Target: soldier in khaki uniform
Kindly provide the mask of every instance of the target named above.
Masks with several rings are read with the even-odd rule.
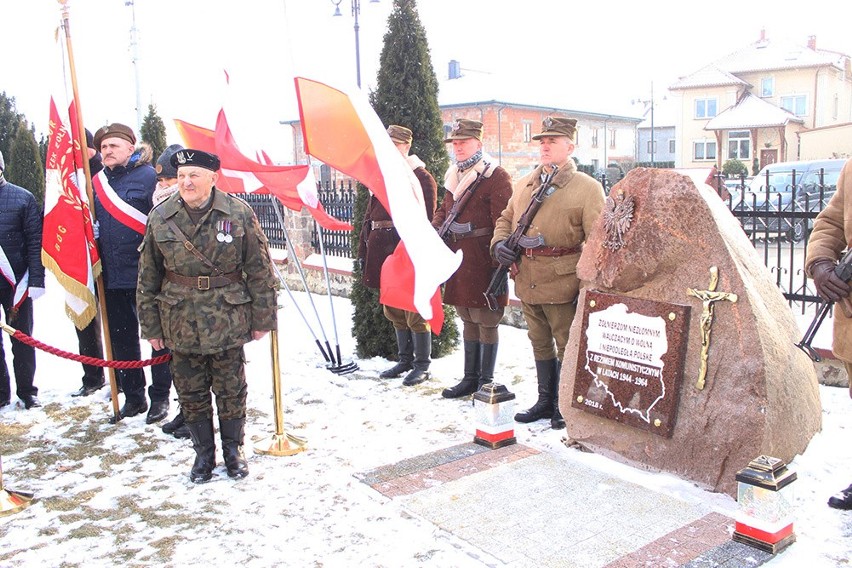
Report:
[[[548,117],[543,122],[542,132],[532,138],[540,141],[541,164],[515,184],[512,196],[496,225],[491,243],[493,257],[503,265],[513,265],[515,295],[521,300],[536,363],[538,386],[538,401],[529,409],[514,416],[516,421],[524,423],[550,417],[553,429],[563,428],[565,424],[558,407],[558,385],[562,358],[575,312],[580,283],[576,275],[576,266],[585,240],[603,207],[605,198],[602,187],[596,180],[578,171],[571,156],[575,148],[577,119]],[[505,245],[505,241],[517,227],[519,219],[530,203],[532,196],[555,166],[559,169],[551,181],[552,192],[548,194],[526,233],[529,242],[540,236],[535,247],[522,249],[518,254]]]
[[[197,150],[186,149],[175,152],[170,161],[177,170],[179,193],[172,195],[151,212],[141,250],[137,291],[137,302],[142,334],[155,349],[170,348],[172,352],[171,368],[174,382],[196,454],[190,477],[195,484],[210,481],[215,463],[215,449],[211,390],[215,394],[224,459],[228,475],[233,478],[246,477],[248,470],[243,451],[247,388],[245,378],[243,345],[276,328],[277,280],[273,272],[266,239],[252,210],[246,203],[215,188],[220,164],[217,156]]]
[[[818,295],[826,301],[839,302],[849,298],[852,291],[851,285],[833,272],[845,250],[852,248],[852,158],[844,165],[837,183],[837,190],[824,210],[817,216],[807,248],[806,273],[813,278]],[[852,321],[839,306],[835,306],[834,312],[832,349],[835,356],[844,363],[849,380],[850,396],[852,396]],[[833,508],[844,510],[852,510],[852,484],[829,499],[828,505]]]
[[[431,362],[431,326],[419,313],[386,306],[382,306],[384,315],[393,325],[398,345],[398,363],[379,374],[383,378],[396,378],[406,373],[403,384],[410,387],[429,379],[429,369]],[[400,239],[390,215],[376,197],[371,194],[366,210],[359,241],[358,259],[361,265],[364,287],[379,289],[382,264],[395,251]],[[387,130],[389,136],[410,167],[420,183],[427,217],[431,220],[435,211],[437,196],[437,184],[433,177],[425,168],[424,162],[415,155],[409,155],[414,136],[410,129],[397,125],[390,125]]]

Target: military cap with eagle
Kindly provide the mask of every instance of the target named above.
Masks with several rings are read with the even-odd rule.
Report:
[[[220,169],[220,158],[214,154],[208,153],[200,150],[192,149],[181,149],[174,153],[170,159],[170,164],[177,169],[183,166],[194,166],[203,168],[215,172]]]

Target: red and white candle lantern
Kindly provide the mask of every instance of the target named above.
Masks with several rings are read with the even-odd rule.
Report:
[[[744,543],[774,554],[782,550],[795,541],[795,535],[793,531],[794,511],[793,489],[790,484],[797,479],[796,473],[788,469],[785,462],[780,459],[763,455],[751,461],[747,467],[736,473],[739,510],[737,514],[733,540]]]
[[[514,434],[514,426],[515,394],[510,392],[504,385],[491,382],[484,385],[473,396],[476,433],[475,431],[474,443],[495,449],[517,443]]]

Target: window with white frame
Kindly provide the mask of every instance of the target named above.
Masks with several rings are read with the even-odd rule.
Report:
[[[657,143],[656,139],[655,141],[648,140],[647,143],[647,151],[649,154],[652,153],[656,153]]]
[[[674,154],[676,150],[676,140],[674,139],[669,139],[668,144],[669,153]]]
[[[616,134],[617,130],[615,129],[609,129],[609,134],[610,138],[609,142],[609,146],[612,150],[616,148]]]
[[[774,94],[774,77],[765,77],[761,79],[761,97],[772,97]]]
[[[700,119],[711,118],[717,115],[717,98],[701,98],[695,100],[695,118]]]
[[[797,116],[807,116],[807,95],[801,94],[803,95],[791,95],[781,96],[781,107]]]
[[[749,131],[745,130],[739,131],[730,131],[728,134],[728,159],[737,159],[741,161],[745,161],[750,159],[750,136]]]
[[[591,131],[591,147],[594,148],[598,148],[599,144],[599,129],[597,128],[592,128]]]
[[[693,146],[694,147],[693,156],[694,161],[705,161],[716,160],[716,142],[714,141],[703,139],[705,140],[700,140],[694,141]]]
[[[527,120],[522,121],[523,133],[523,142],[527,143],[531,142],[532,138],[532,122]]]

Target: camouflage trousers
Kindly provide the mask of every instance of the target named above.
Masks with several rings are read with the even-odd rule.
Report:
[[[532,345],[535,361],[544,361],[556,358],[562,360],[569,336],[569,332],[576,312],[576,307],[575,303],[553,304],[532,304],[522,303],[523,314],[528,327],[528,336]]]
[[[205,355],[172,351],[171,369],[173,381],[186,422],[190,423],[213,418],[212,394],[215,394],[218,414],[220,420],[240,419],[246,416],[247,385],[245,374],[245,358],[243,346],[216,353]]]

